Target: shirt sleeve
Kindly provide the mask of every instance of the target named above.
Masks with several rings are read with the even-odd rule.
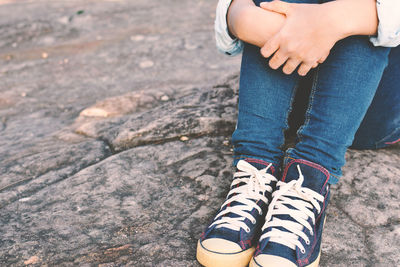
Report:
[[[370,41],[376,46],[395,47],[400,44],[400,0],[377,0],[377,9],[379,21],[378,30],[377,36],[371,36]]]
[[[232,0],[219,0],[216,11],[216,17],[214,25],[216,44],[218,50],[225,54],[233,56],[238,54],[242,51],[243,47],[243,42],[236,38],[232,38],[229,32],[227,24],[227,13]]]

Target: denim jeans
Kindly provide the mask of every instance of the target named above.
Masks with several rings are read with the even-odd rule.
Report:
[[[357,149],[375,149],[387,147],[393,144],[400,142],[400,81],[400,46],[392,49],[389,55],[389,63],[384,72],[378,88],[373,100],[360,126],[355,135],[354,141],[350,148]],[[304,123],[304,114],[307,108],[308,97],[312,86],[312,76],[310,75],[301,80],[294,102],[293,109],[289,117],[289,131],[285,132],[289,138],[295,134],[295,130]]]
[[[314,162],[323,166],[332,174],[330,183],[336,183],[341,175],[341,169],[345,162],[344,156],[347,148],[352,145],[357,131],[357,138],[353,146],[360,148],[367,148],[366,141],[373,143],[380,138],[387,144],[394,142],[391,136],[387,136],[388,132],[397,137],[399,124],[399,89],[395,90],[396,82],[393,73],[399,71],[399,64],[390,65],[383,76],[384,71],[388,64],[390,49],[382,47],[374,47],[369,41],[367,37],[353,36],[340,41],[335,45],[326,61],[322,64],[311,74],[312,84],[307,106],[304,116],[304,122],[297,132],[297,140],[294,147],[284,151],[284,132],[288,127],[288,116],[291,111],[294,97],[303,79],[296,74],[288,75],[283,74],[281,69],[273,70],[268,65],[268,60],[262,57],[258,47],[245,43],[242,60],[239,96],[239,112],[237,126],[232,138],[235,154],[235,165],[239,159],[248,158],[256,158],[272,163],[279,169],[285,156],[290,158],[303,159]],[[393,108],[393,113],[390,118],[386,117],[387,102],[383,103],[381,101],[390,101],[394,99],[387,96],[388,92],[392,94],[397,93],[397,101],[392,102]],[[393,49],[391,56],[399,58],[398,49]],[[372,105],[371,105],[378,87],[382,94],[378,92]],[[377,133],[370,136],[371,130]],[[374,128],[381,126],[382,131]],[[382,120],[382,114],[388,120]]]
[[[355,138],[351,148],[360,149],[373,149],[386,147],[395,143],[400,142],[400,47],[392,48],[389,57],[389,64],[384,73],[372,103],[369,108],[366,115],[361,124],[355,136]]]

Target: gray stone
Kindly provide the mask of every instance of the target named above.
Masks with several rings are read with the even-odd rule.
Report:
[[[346,214],[336,207],[334,203],[337,201],[337,196],[333,188],[333,195],[331,203],[328,207],[328,212],[324,229],[322,245],[321,266],[366,266],[371,262],[368,256],[370,252],[365,244],[365,233],[364,229],[352,221]]]
[[[182,94],[184,92],[189,90],[182,88],[178,89],[166,88],[159,88],[155,90],[151,90],[132,92],[119,96],[110,97],[103,100],[99,101],[94,105],[83,110],[80,114],[81,117],[115,117],[147,110],[160,104],[160,102],[165,102],[175,98]],[[80,120],[83,121],[88,121],[86,120]]]
[[[0,208],[19,199],[28,198],[40,190],[54,183],[67,178],[80,170],[85,168],[100,161],[111,154],[109,147],[101,141],[88,140],[75,144],[58,142],[54,139],[41,142],[23,151],[5,156],[0,162],[0,175],[2,178],[0,181]]]
[[[400,228],[399,221],[395,221],[377,229],[370,229],[367,236],[369,241],[368,243],[369,247],[370,245],[371,257],[375,261],[372,263],[376,266],[398,266],[400,259],[400,246],[399,248],[400,240]]]
[[[400,187],[400,182],[398,178],[400,174],[400,167],[397,161],[400,156],[399,145],[394,147],[377,151],[350,151],[347,155],[347,164],[344,170],[344,174],[339,189],[338,206],[352,218],[356,222],[366,227],[385,225],[391,221],[400,221],[399,205],[400,199],[399,189]]]
[[[196,242],[201,232],[223,202],[232,178],[232,150],[229,140],[235,125],[240,57],[226,57],[216,51],[213,36],[215,1],[182,1],[166,0],[161,3],[143,0],[127,1],[1,1],[0,10],[0,266],[199,266],[195,259]],[[396,266],[400,265],[399,238],[400,144],[388,149],[373,151],[349,151],[342,181],[334,187],[325,229],[322,250],[321,266]]]
[[[88,136],[105,140],[112,145],[114,150],[119,151],[140,145],[162,142],[178,139],[182,136],[195,137],[206,135],[228,135],[232,133],[236,122],[236,107],[237,99],[235,90],[228,87],[219,87],[208,90],[195,89],[186,96],[139,114],[111,120],[94,121],[77,126],[76,132]]]
[[[194,264],[194,250],[197,238],[210,217],[224,197],[229,184],[231,168],[231,157],[227,147],[222,144],[222,138],[202,138],[183,143],[179,141],[146,147],[139,147],[112,156],[98,163],[83,169],[66,179],[55,182],[38,191],[27,199],[11,203],[2,208],[1,224],[2,248],[1,256],[3,264],[19,264],[33,256],[37,256],[40,262],[51,265],[69,263],[79,264],[88,263],[125,263],[128,259],[134,266],[144,266],[150,262],[156,265],[166,262],[172,263],[180,261]],[[208,175],[214,180],[204,184],[203,176]]]

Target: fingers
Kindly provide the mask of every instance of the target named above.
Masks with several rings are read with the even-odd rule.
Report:
[[[279,45],[280,41],[279,42],[279,37],[275,35],[275,36],[268,40],[265,45],[261,48],[261,54],[266,58],[268,58],[269,57],[279,49]]]
[[[292,57],[294,56],[289,53],[285,52],[281,49],[278,49],[273,55],[269,61],[269,66],[273,69],[277,70],[280,66],[284,65],[282,69],[283,72],[288,75],[293,73],[300,64],[300,66],[298,70],[298,75],[304,76],[313,68],[317,67],[321,61],[321,63],[322,63],[324,59],[321,59],[317,61],[312,61],[306,62],[301,59],[297,57]]]
[[[280,41],[279,35],[276,35],[269,40],[268,40],[266,44],[261,48],[261,53],[263,57],[268,58],[272,56],[272,57],[269,61],[269,66],[273,69],[278,69],[281,65],[285,63],[288,58],[288,54],[279,49],[279,45]]]
[[[273,69],[277,69],[287,61],[288,57],[288,55],[284,53],[282,53],[279,49],[273,56],[270,60],[269,62],[269,66]]]
[[[322,64],[326,60],[329,55],[329,52],[327,52],[318,60],[317,61],[303,62],[302,63],[298,71],[299,75],[304,76],[309,72],[311,68],[315,68],[320,64]]]
[[[290,74],[294,72],[299,65],[298,74],[304,77],[312,68],[316,68],[317,66],[325,61],[329,54],[329,53],[324,54],[319,60],[314,60],[317,58],[316,53],[308,53],[301,55],[296,48],[291,50],[287,49],[284,41],[282,42],[285,38],[280,34],[276,34],[261,48],[261,52],[262,56],[266,58],[270,58],[269,62],[269,66],[273,69],[277,69],[283,65],[284,65],[282,71],[286,74]],[[283,47],[281,47],[281,43],[283,43]]]
[[[329,53],[325,54],[319,61],[318,59],[318,63],[320,63],[320,64],[324,62],[327,58],[329,55]]]
[[[294,71],[298,66],[301,62],[299,59],[294,59],[290,58],[286,63],[282,70],[284,73],[288,75],[294,72]]]
[[[298,74],[301,76],[305,76],[310,70],[310,69],[314,67],[315,64],[313,62],[312,64],[308,63],[302,63],[298,70]]]
[[[273,1],[271,2],[264,2],[260,3],[260,7],[267,10],[279,13],[286,15],[292,10],[292,5],[289,3],[281,1]]]

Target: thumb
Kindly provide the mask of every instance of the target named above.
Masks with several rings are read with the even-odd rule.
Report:
[[[267,10],[279,13],[286,15],[290,12],[292,7],[290,3],[285,2],[276,0],[277,1],[268,2],[264,2],[260,3],[260,7]]]

